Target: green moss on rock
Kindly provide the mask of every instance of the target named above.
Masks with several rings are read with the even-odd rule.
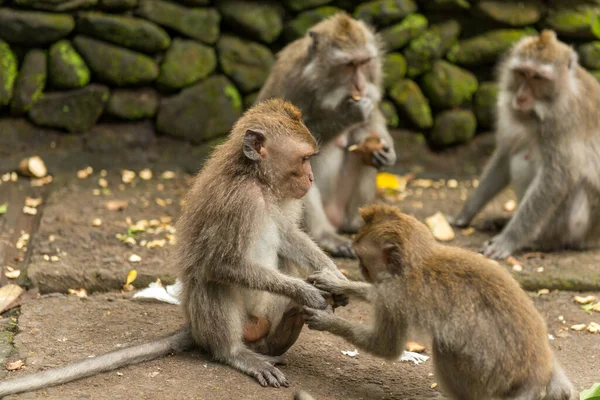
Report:
[[[388,53],[385,57],[383,65],[384,80],[383,81],[384,87],[387,88],[391,87],[394,83],[400,80],[404,79],[406,72],[406,61],[403,55],[399,53]]]
[[[493,20],[498,22],[517,27],[521,27],[537,23],[541,18],[544,10],[542,4],[534,0],[524,1],[490,0],[484,0],[476,3],[476,10],[480,13]]]
[[[0,39],[0,106],[5,106],[9,104],[12,98],[15,81],[17,77],[17,61],[15,55],[8,44]]]
[[[479,87],[479,88],[475,94],[473,101],[473,110],[477,119],[478,126],[484,129],[492,129],[495,121],[496,106],[499,90],[498,85],[494,82],[482,82]]]
[[[321,6],[323,6],[332,2],[332,0],[283,0],[286,7],[295,12],[297,12]]]
[[[376,0],[362,3],[354,10],[354,18],[362,20],[372,25],[381,26],[389,25],[391,23],[398,21],[412,13],[417,12],[417,6],[414,0]]]
[[[26,113],[41,96],[45,87],[47,78],[47,56],[45,51],[37,49],[28,51],[25,56],[14,87],[14,91],[11,106],[11,112],[17,115]]]
[[[431,109],[428,101],[417,84],[413,81],[408,79],[397,82],[390,88],[389,95],[400,113],[418,128],[423,129],[428,129],[433,125]]]
[[[475,116],[471,110],[461,110],[457,109],[444,111],[436,115],[433,127],[428,136],[428,142],[434,147],[440,148],[468,142],[474,137],[477,126],[477,122]]]
[[[112,15],[95,12],[80,13],[77,22],[77,32],[85,34],[94,37],[125,47],[135,50],[148,53],[155,53],[167,49],[170,44],[170,38],[167,32],[152,22],[142,19],[133,17]]]
[[[451,47],[447,54],[447,59],[452,62],[464,66],[477,66],[496,62],[497,58],[507,50],[517,41],[526,36],[535,35],[536,31],[532,29],[502,29],[487,32],[481,35],[460,42]]]
[[[283,27],[283,18],[284,10],[275,3],[261,2],[250,2],[243,0],[222,0],[218,2],[218,9],[224,21],[230,25],[239,28],[248,33],[251,38],[267,43],[271,43],[281,34]]]
[[[24,8],[57,12],[67,12],[92,7],[98,4],[98,0],[13,0],[14,5]]]
[[[84,61],[68,40],[62,40],[55,43],[50,47],[49,54],[49,64],[48,66],[49,80],[52,87],[60,89],[73,89],[85,86],[90,82],[90,72]]]
[[[165,56],[160,68],[160,73],[157,82],[159,85],[170,89],[179,89],[188,86],[209,75],[215,70],[217,63],[217,58],[213,48],[199,43],[192,40],[178,39],[174,39],[172,44]]]
[[[600,31],[600,7],[590,6],[580,6],[576,7],[570,6],[550,10],[544,22],[545,26],[556,31],[558,35],[571,38],[592,39],[596,38],[595,31]]]
[[[330,6],[324,6],[298,14],[295,18],[286,24],[284,30],[284,37],[289,42],[297,39],[303,36],[307,32],[309,28],[321,21],[343,10],[339,8]]]
[[[155,90],[147,88],[141,89],[118,89],[111,91],[110,97],[106,106],[105,113],[114,117],[129,121],[151,118],[155,116],[159,103],[159,97]]]
[[[137,85],[146,84],[152,82],[158,77],[159,71],[158,65],[149,57],[143,54],[139,53],[100,41],[83,36],[77,36],[74,40],[75,46],[95,75],[100,81],[118,86]]]
[[[600,41],[595,41],[593,42],[587,43],[579,46],[577,50],[578,50],[579,58],[580,63],[586,68],[593,69],[600,69]]]
[[[392,26],[381,31],[380,34],[387,48],[391,50],[395,50],[400,49],[412,40],[426,31],[428,25],[428,21],[426,17],[420,14],[411,14],[399,23]]]
[[[458,106],[470,101],[473,95],[477,91],[478,85],[478,81],[474,74],[442,60],[439,60],[434,63],[433,70],[425,74],[422,79],[421,87],[424,93],[428,98],[433,106],[439,108],[449,108]]]
[[[138,4],[138,0],[100,0],[99,4],[101,9],[109,11],[118,11],[129,10],[135,8]]]
[[[70,91],[66,91],[50,93],[45,93],[32,107],[29,111],[29,118],[37,125],[64,129],[72,133],[79,133],[87,131],[97,122],[103,111],[106,103],[109,97],[109,89],[101,85],[91,84],[83,88]]]
[[[407,75],[412,78],[431,70],[434,61],[444,56],[444,55],[452,45],[456,43],[460,32],[460,25],[457,21],[452,20],[432,26],[422,35],[411,41],[409,45],[403,52],[407,63]]]
[[[391,101],[385,100],[380,103],[380,110],[384,116],[386,120],[387,126],[394,128],[398,127],[399,123],[399,119],[398,114],[394,105]]]
[[[423,8],[428,11],[436,11],[453,12],[467,10],[471,8],[471,5],[468,0],[427,0],[422,2]]]
[[[141,0],[139,6],[136,11],[136,14],[151,21],[187,36],[207,44],[212,44],[216,42],[219,36],[220,30],[219,26],[221,18],[218,12],[212,8],[190,8],[162,0]]]
[[[58,14],[42,12],[22,11],[17,11],[6,8],[0,9],[0,38],[10,43],[34,46],[49,44],[54,42],[69,35],[75,27],[75,23],[72,16],[65,14]]]
[[[209,77],[209,78],[191,87],[184,89],[178,94],[161,102],[157,117],[157,129],[164,134],[187,139],[196,143],[201,143],[229,132],[234,122],[241,116],[242,108],[240,95],[228,79],[220,75]]]
[[[245,93],[259,89],[267,78],[274,61],[274,56],[268,48],[258,43],[243,40],[237,37],[224,34],[218,42],[217,47],[219,62],[224,73],[235,82],[238,87]]]
[[[599,81],[600,81],[600,70],[596,70],[594,71],[589,71],[592,75],[593,76]]]

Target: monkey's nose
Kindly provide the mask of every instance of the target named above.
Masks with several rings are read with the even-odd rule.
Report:
[[[314,177],[312,173],[311,172],[308,176],[309,181],[312,183],[313,183],[314,179]]]

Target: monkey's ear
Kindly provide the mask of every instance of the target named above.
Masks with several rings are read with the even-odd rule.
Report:
[[[397,264],[397,255],[398,246],[395,244],[389,243],[385,243],[381,248],[382,254],[383,252],[383,257],[386,264],[386,265],[390,265],[394,259],[396,259],[396,263],[393,264]]]
[[[265,137],[263,133],[257,131],[251,130],[247,130],[245,133],[243,143],[243,151],[245,156],[249,159],[255,161],[259,160],[266,155],[266,150],[264,147]]]

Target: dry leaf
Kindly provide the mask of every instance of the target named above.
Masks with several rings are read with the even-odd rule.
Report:
[[[458,181],[455,179],[451,179],[447,181],[447,185],[445,185],[449,188],[457,188],[458,186]]]
[[[434,382],[434,384],[433,382],[430,386],[431,389],[435,389],[438,385],[438,384]]]
[[[429,179],[414,179],[412,183],[413,186],[423,188],[428,188],[432,186],[433,185],[433,181]]]
[[[6,369],[9,371],[19,370],[23,368],[24,366],[24,362],[21,360],[15,360],[17,361],[10,362],[6,364]]]
[[[469,227],[469,228],[464,229],[460,232],[462,232],[464,236],[469,236],[473,234],[475,230],[473,227]]]
[[[41,204],[42,200],[41,198],[36,198],[26,197],[25,200],[25,205],[28,207],[36,208],[37,207]]]
[[[130,270],[127,276],[125,285],[129,285],[133,283],[137,277],[137,272],[135,269],[131,269],[133,270]]]
[[[164,200],[160,198],[156,198],[155,201],[158,205],[162,207],[166,207],[166,203],[165,200]]]
[[[140,256],[136,254],[132,254],[129,258],[129,262],[134,263],[140,262],[142,260]]]
[[[59,257],[54,255],[53,254],[50,258],[50,261],[53,262],[57,262],[59,261]]]
[[[597,312],[600,312],[600,302],[594,305],[592,305],[594,306],[590,309]]]
[[[118,211],[122,210],[128,206],[128,201],[126,200],[111,200],[106,202],[106,208],[110,211]]]
[[[30,183],[31,186],[34,187],[40,187],[48,184],[52,182],[53,181],[53,177],[50,175],[37,179],[32,179]]]
[[[141,170],[138,175],[140,178],[144,180],[151,180],[153,175],[151,170],[147,168],[142,170]]]
[[[591,322],[587,327],[587,330],[591,333],[596,333],[600,332],[600,324],[599,324],[595,322]]]
[[[155,239],[157,240],[153,240],[147,243],[146,247],[150,249],[152,248],[163,247],[165,246],[166,242],[166,240],[164,239]]]
[[[80,170],[77,171],[77,178],[80,179],[85,179],[90,176],[93,172],[93,168],[90,166],[87,167],[87,168]]]
[[[13,284],[8,284],[0,287],[0,313],[4,312],[23,292],[23,288],[17,285]]]
[[[516,272],[522,272],[523,270],[523,269],[522,265],[518,264],[516,264],[512,266],[512,270]]]
[[[549,289],[545,288],[543,289],[538,290],[537,294],[540,295],[545,295],[550,293]]]
[[[405,350],[412,352],[420,353],[425,351],[425,346],[417,342],[407,342],[405,346]]]
[[[37,209],[32,207],[26,206],[24,206],[23,209],[23,213],[29,215],[36,215],[37,213]]]
[[[428,217],[425,221],[427,225],[430,229],[432,233],[435,238],[441,241],[448,241],[453,239],[455,235],[452,228],[445,217],[441,212],[438,212],[432,216]]]
[[[175,176],[175,172],[171,171],[164,171],[161,175],[161,179],[167,180],[174,179],[176,175]]]
[[[87,298],[88,295],[86,290],[85,288],[81,288],[76,290],[74,289],[68,289],[68,293],[72,295],[75,295],[80,298]]]
[[[536,269],[536,273],[537,272],[539,273],[544,272],[544,267],[539,267]]]
[[[18,269],[15,269],[9,266],[6,266],[5,276],[9,279],[15,279],[19,277],[21,273],[22,272]]]
[[[135,178],[136,177],[136,173],[134,171],[128,170],[123,170],[122,173],[122,182],[127,184],[132,182]]]
[[[582,304],[586,304],[594,302],[596,300],[595,296],[589,295],[589,296],[582,297],[584,296],[574,296],[574,299],[577,303]]]
[[[570,329],[576,331],[580,331],[584,330],[587,326],[586,324],[576,324],[571,326]]]
[[[98,183],[99,186],[103,188],[107,188],[108,186],[108,181],[104,178],[99,178]]]
[[[513,200],[509,200],[503,205],[503,209],[508,212],[511,212],[515,210],[516,208],[516,202]]]
[[[92,220],[92,226],[97,227],[98,227],[102,225],[102,220],[100,218],[96,218]]]
[[[24,176],[32,177],[37,178],[44,178],[47,174],[47,169],[43,160],[38,156],[32,156],[34,157],[25,158],[21,160],[18,167],[18,171]]]

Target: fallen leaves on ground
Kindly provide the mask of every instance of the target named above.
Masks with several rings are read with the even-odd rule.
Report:
[[[6,213],[8,209],[8,203],[6,202],[7,203],[0,204],[0,215],[2,215]]]
[[[9,371],[19,370],[23,368],[24,366],[24,362],[21,360],[15,360],[17,361],[10,362],[6,364],[6,369]]]
[[[596,400],[600,399],[600,383],[594,383],[590,388],[582,391],[579,395],[579,399],[582,400]]]
[[[425,219],[426,224],[429,228],[436,239],[442,241],[449,241],[453,239],[455,235],[454,231],[448,222],[446,218],[441,212],[438,212],[433,215]]]
[[[38,178],[44,178],[47,174],[47,169],[43,160],[38,156],[31,157],[25,158],[20,161],[17,169],[20,174],[24,176]]]
[[[76,175],[78,179],[85,179],[89,177],[93,172],[93,168],[90,166],[87,167],[81,170],[78,170]]]
[[[577,303],[585,305],[593,302],[596,300],[595,296],[590,295],[588,296],[574,296],[574,299]]]
[[[6,266],[5,276],[9,279],[15,279],[19,277],[21,273],[21,271],[10,266]]]
[[[0,313],[4,312],[5,310],[9,308],[12,303],[23,293],[24,289],[19,286],[15,284],[8,284],[0,287]]]
[[[87,298],[88,296],[87,291],[85,288],[82,288],[78,289],[68,289],[68,293],[71,295],[75,295],[80,298]]]
[[[126,200],[108,200],[105,206],[107,210],[112,211],[119,211],[125,209],[128,205],[128,201]]]
[[[425,351],[426,347],[423,345],[417,342],[416,342],[408,341],[405,346],[405,350],[412,352],[420,353]]]

